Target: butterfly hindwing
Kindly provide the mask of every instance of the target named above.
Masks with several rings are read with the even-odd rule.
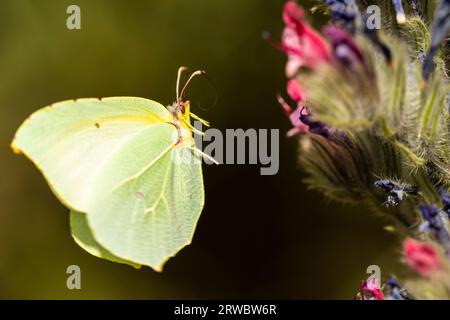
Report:
[[[111,261],[130,265],[136,268],[140,268],[140,265],[120,258],[114,255],[96,241],[88,224],[86,214],[78,212],[72,210],[70,213],[70,225],[72,236],[77,244],[85,250],[91,254],[97,257]]]

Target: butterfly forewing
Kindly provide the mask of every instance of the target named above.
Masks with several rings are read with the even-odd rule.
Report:
[[[86,212],[88,208],[88,202],[97,175],[121,146],[151,125],[165,121],[171,121],[172,116],[163,106],[156,102],[147,99],[118,97],[117,98],[72,100],[58,103],[40,110],[30,116],[19,129],[12,144],[14,151],[23,153],[35,163],[60,201],[70,208],[79,211]]]

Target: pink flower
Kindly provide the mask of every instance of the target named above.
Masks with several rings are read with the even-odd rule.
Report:
[[[287,53],[288,61],[286,65],[286,74],[288,78],[293,78],[302,66],[313,68],[323,62],[329,62],[331,59],[329,46],[325,41],[304,19],[304,10],[293,1],[289,1],[285,3],[282,16],[285,23],[285,27],[282,34],[281,44],[276,43],[270,39],[270,35],[267,35],[272,44]],[[291,108],[280,95],[277,98],[285,114],[289,118],[293,127],[286,135],[291,136],[308,131],[309,127],[301,118],[305,119],[308,114],[305,107],[306,94],[304,89],[296,79],[290,79],[287,85],[287,92],[291,99],[295,101],[297,105],[295,109]]]
[[[364,301],[366,296],[365,293],[369,293],[375,300],[384,300],[384,296],[377,279],[373,278],[372,278],[368,281],[362,281],[360,289],[362,298]]]
[[[300,114],[306,115],[306,108],[299,103],[297,105],[296,109],[292,109],[286,101],[279,95],[277,97],[279,103],[282,108],[284,113],[289,119],[293,127],[293,128],[288,131],[287,136],[291,137],[300,133],[307,132],[309,127],[300,120]]]
[[[305,101],[305,94],[306,96],[304,89],[296,79],[292,79],[288,81],[287,86],[287,92],[291,99],[298,103],[302,101]]]
[[[302,66],[306,66],[312,68],[325,61],[329,61],[330,57],[329,47],[325,41],[308,23],[304,21],[304,13],[302,8],[297,5],[294,1],[288,1],[284,6],[284,8],[282,16],[285,23],[285,27],[282,34],[281,46],[282,50],[286,52],[288,56],[288,61],[286,65],[286,75],[290,78],[296,75]]]
[[[411,239],[406,239],[403,244],[403,251],[406,262],[412,269],[421,275],[426,277],[430,276],[434,272],[439,269],[439,257],[437,252],[431,245]]]

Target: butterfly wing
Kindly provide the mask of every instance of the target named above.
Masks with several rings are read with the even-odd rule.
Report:
[[[159,271],[167,259],[172,256],[191,241],[196,224],[204,204],[204,193],[200,159],[192,158],[192,138],[188,136],[180,142],[178,129],[172,123],[173,117],[162,105],[146,99],[125,98],[87,99],[62,102],[36,112],[19,129],[12,144],[13,149],[23,153],[31,159],[42,172],[57,197],[71,209],[72,234],[78,244],[93,255],[114,261],[134,265],[148,265]]]
[[[138,264],[147,265],[158,271],[162,269],[163,264],[182,248],[190,243],[199,217],[204,204],[204,195],[201,160],[194,156],[191,149],[192,142],[189,136],[180,143],[170,146],[156,158],[151,154],[153,149],[163,150],[166,145],[162,141],[178,136],[174,126],[167,124],[154,125],[120,150],[115,157],[98,176],[94,190],[95,201],[86,217],[95,237],[99,244],[118,257]],[[114,186],[109,189],[104,186]]]
[[[172,116],[165,107],[158,103],[147,99],[126,97],[115,97],[102,99],[83,99],[60,102],[37,111],[24,122],[17,132],[11,147],[17,152],[23,153],[32,160],[45,177],[50,186],[60,201],[73,210],[87,212],[89,197],[92,193],[92,186],[99,172],[121,146],[151,125],[172,120]]]
[[[96,241],[88,224],[86,214],[79,212],[71,211],[70,216],[70,224],[72,236],[77,244],[85,250],[91,254],[97,257],[111,261],[130,265],[136,268],[140,268],[140,265],[120,258],[114,255]]]

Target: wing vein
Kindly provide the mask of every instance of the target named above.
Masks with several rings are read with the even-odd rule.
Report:
[[[147,214],[155,210],[158,205],[163,198],[166,200],[164,196],[165,189],[168,178],[171,165],[169,164],[165,173],[163,183],[161,189],[161,191],[158,197],[150,208],[146,209],[145,214]]]
[[[159,156],[154,159],[146,166],[138,172],[135,174],[120,181],[116,186],[111,189],[110,193],[112,193],[125,184],[131,181],[139,179],[143,174],[147,171],[158,161],[164,156],[173,148],[176,143],[177,142],[173,142],[173,143],[169,145],[169,147],[164,150]]]

